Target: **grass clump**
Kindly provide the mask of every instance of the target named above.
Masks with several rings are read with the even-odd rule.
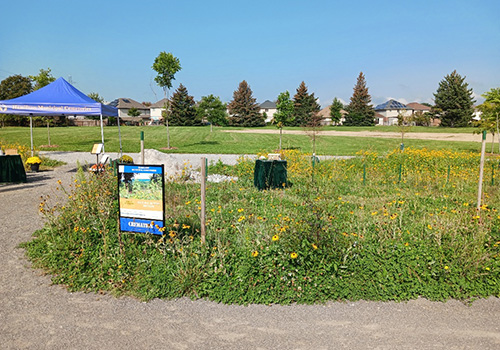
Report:
[[[485,200],[479,212],[475,210],[479,156],[473,153],[408,149],[404,153],[394,152],[382,157],[372,152],[359,152],[356,158],[321,162],[312,167],[310,156],[296,151],[284,151],[282,157],[288,160],[288,176],[294,186],[283,190],[259,191],[253,187],[253,162],[242,158],[234,168],[214,164],[212,169],[219,168],[228,174],[238,176],[239,180],[209,185],[207,192],[207,243],[200,243],[200,185],[177,182],[167,183],[166,195],[167,222],[163,236],[117,233],[117,180],[109,171],[97,176],[80,172],[68,193],[68,202],[48,208],[44,201],[40,207],[48,222],[25,247],[34,264],[52,274],[55,283],[62,283],[72,290],[105,291],[136,296],[142,299],[187,297],[208,299],[228,303],[316,303],[331,300],[408,300],[421,296],[432,300],[465,299],[500,295],[500,221],[498,188],[485,182]]]

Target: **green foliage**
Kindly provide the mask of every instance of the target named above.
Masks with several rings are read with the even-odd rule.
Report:
[[[203,96],[197,108],[197,113],[200,120],[206,119],[206,120],[213,125],[222,126],[228,126],[228,116],[226,110],[227,106],[219,98],[211,94],[207,96]]]
[[[0,82],[0,100],[6,100],[15,98],[31,93],[33,90],[32,84],[30,78],[19,75],[14,75],[8,77]],[[15,115],[3,114],[0,113],[0,118],[1,128],[7,125],[16,126],[26,126],[29,122],[28,117]]]
[[[143,299],[190,297],[238,304],[261,303],[316,303],[331,300],[406,300],[423,297],[433,300],[461,299],[468,300],[479,297],[500,296],[500,218],[498,189],[493,186],[486,186],[486,202],[477,213],[474,205],[479,155],[473,153],[408,149],[403,153],[395,151],[386,156],[367,151],[359,152],[356,158],[322,162],[316,165],[316,181],[313,186],[309,180],[312,169],[309,155],[289,150],[281,155],[288,161],[288,176],[294,185],[284,190],[258,191],[253,186],[253,161],[242,159],[231,171],[240,177],[237,181],[209,185],[207,191],[207,242],[202,246],[199,234],[199,185],[177,182],[168,183],[166,191],[167,222],[163,236],[118,233],[116,225],[118,208],[116,179],[110,171],[99,175],[78,173],[76,182],[70,190],[60,188],[69,196],[66,203],[50,207],[45,199],[39,206],[46,219],[45,227],[35,233],[34,239],[24,245],[34,265],[52,274],[54,283],[66,284],[70,290],[104,291],[137,296]],[[229,169],[221,164],[213,164],[211,170]],[[403,177],[399,182],[397,170],[400,166],[404,167]],[[367,173],[367,184],[363,185],[363,168]]]
[[[372,126],[376,124],[374,118],[375,112],[371,104],[371,96],[369,95],[364,74],[360,72],[349,104],[346,109],[348,113],[345,118],[344,125],[353,126]]]
[[[330,116],[333,124],[336,125],[340,122],[342,118],[342,114],[341,111],[344,107],[342,102],[335,97],[330,107]]]
[[[464,127],[470,125],[473,115],[473,106],[475,102],[472,89],[469,89],[468,85],[465,81],[465,76],[461,77],[455,70],[450,74],[445,76],[445,78],[439,83],[439,87],[434,95],[435,103],[434,112],[441,120],[441,126],[452,127]]]
[[[133,117],[138,117],[140,115],[140,111],[136,108],[135,107],[131,107],[128,111],[127,115]]]
[[[417,111],[413,116],[412,119],[416,126],[430,126],[431,122],[431,114],[428,112]]]
[[[166,92],[168,90],[172,87],[172,81],[175,80],[175,74],[181,70],[180,60],[171,53],[167,53],[162,51],[155,59],[153,64],[152,69],[156,71],[157,75],[154,79],[157,84]]]
[[[39,74],[35,76],[29,76],[29,78],[33,81],[34,85],[34,90],[37,90],[55,81],[57,79],[51,75],[51,69],[47,67],[47,70],[41,69],[40,70]]]
[[[184,126],[196,126],[202,124],[201,119],[196,112],[194,98],[188,94],[187,88],[182,84],[180,84],[179,88],[175,91],[172,97],[171,106],[171,112],[170,121],[171,125]]]
[[[31,93],[33,89],[30,77],[24,77],[20,75],[14,75],[8,77],[0,82],[0,100],[6,100],[15,98]]]
[[[311,119],[316,113],[320,111],[320,106],[317,102],[317,99],[314,95],[314,93],[309,94],[307,87],[303,80],[296,91],[293,101],[294,102],[293,117],[289,124],[293,126],[297,126],[304,127],[310,124]]]
[[[258,105],[251,89],[247,82],[244,79],[239,85],[238,89],[233,92],[233,99],[228,105],[229,115],[230,113],[229,121],[229,125],[234,126],[252,127],[263,126],[265,125],[264,117],[260,114]]]
[[[477,107],[482,113],[479,121],[475,121],[473,124],[479,129],[478,134],[485,130],[489,132],[494,136],[496,134],[500,134],[500,88],[492,88],[491,90],[482,95],[485,99],[485,102]],[[500,151],[500,140],[499,142],[499,153]],[[493,144],[492,146],[492,153],[493,151]]]
[[[87,95],[89,97],[95,101],[100,103],[104,103],[104,98],[99,95],[100,94],[96,92],[92,92]]]
[[[277,99],[276,106],[277,112],[273,116],[273,122],[280,130],[284,126],[289,126],[294,119],[294,102],[290,99],[290,95],[288,91],[286,91],[279,94]]]

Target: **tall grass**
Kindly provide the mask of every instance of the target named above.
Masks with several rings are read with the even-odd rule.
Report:
[[[407,150],[403,153],[395,151],[383,156],[371,151],[359,152],[355,159],[327,161],[311,166],[310,155],[294,151],[283,151],[288,163],[288,175],[292,186],[281,190],[259,191],[253,186],[253,162],[243,159],[234,168],[225,170],[239,177],[238,181],[209,184],[207,194],[207,243],[202,245],[199,238],[200,185],[181,182],[168,183],[166,190],[167,223],[164,236],[117,234],[116,180],[111,173],[95,176],[80,174],[68,196],[68,203],[48,210],[43,204],[41,209],[47,216],[48,223],[26,246],[28,255],[36,265],[55,275],[54,282],[67,284],[71,290],[107,290],[120,294],[131,294],[144,299],[181,297],[206,298],[227,303],[314,303],[329,300],[406,300],[422,296],[433,300],[466,299],[500,295],[500,221],[498,188],[485,179],[485,196],[479,212],[475,208],[479,156],[473,153],[452,151]]]

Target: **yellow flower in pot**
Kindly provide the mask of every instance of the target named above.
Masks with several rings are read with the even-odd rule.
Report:
[[[27,159],[26,164],[29,165],[32,171],[37,172],[39,171],[39,167],[42,161],[41,160],[38,156],[34,156]]]
[[[123,156],[119,158],[119,163],[126,164],[133,164],[133,158],[127,155],[121,155]]]

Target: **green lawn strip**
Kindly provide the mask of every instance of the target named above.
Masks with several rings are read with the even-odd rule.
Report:
[[[172,150],[161,149],[166,147],[166,128],[161,126],[143,127],[135,127],[123,126],[121,130],[123,152],[140,152],[140,134],[143,130],[145,137],[145,147],[175,153],[211,153],[234,154],[254,154],[259,152],[276,150],[280,137],[276,134],[241,133],[222,132],[233,130],[242,130],[234,128],[215,128],[211,133],[209,127],[171,127],[170,133]],[[61,151],[73,151],[90,152],[92,145],[101,142],[100,127],[57,127],[50,130],[51,144],[58,146],[53,148],[40,148],[48,143],[47,128],[34,128],[33,133],[35,147],[39,149]],[[330,136],[322,135],[317,140],[317,154],[324,155],[353,155],[361,149],[368,149],[383,154],[399,146],[400,138],[387,139],[382,138]],[[459,142],[404,139],[405,146],[435,149],[450,149],[472,151],[479,151],[481,146],[479,142]],[[15,127],[1,128],[0,137],[0,143],[17,143],[30,146],[30,134],[28,128]],[[283,148],[297,149],[303,152],[312,152],[312,141],[308,136],[287,134],[285,129],[283,137]],[[118,127],[104,127],[104,134],[107,152],[119,152],[119,146]],[[361,128],[353,130],[395,131],[394,127]],[[336,130],[347,130],[352,131],[353,127],[326,127]],[[451,130],[443,128],[425,128],[432,133],[436,130]],[[464,132],[464,129],[452,129],[453,131]],[[303,130],[297,127],[292,130]]]

